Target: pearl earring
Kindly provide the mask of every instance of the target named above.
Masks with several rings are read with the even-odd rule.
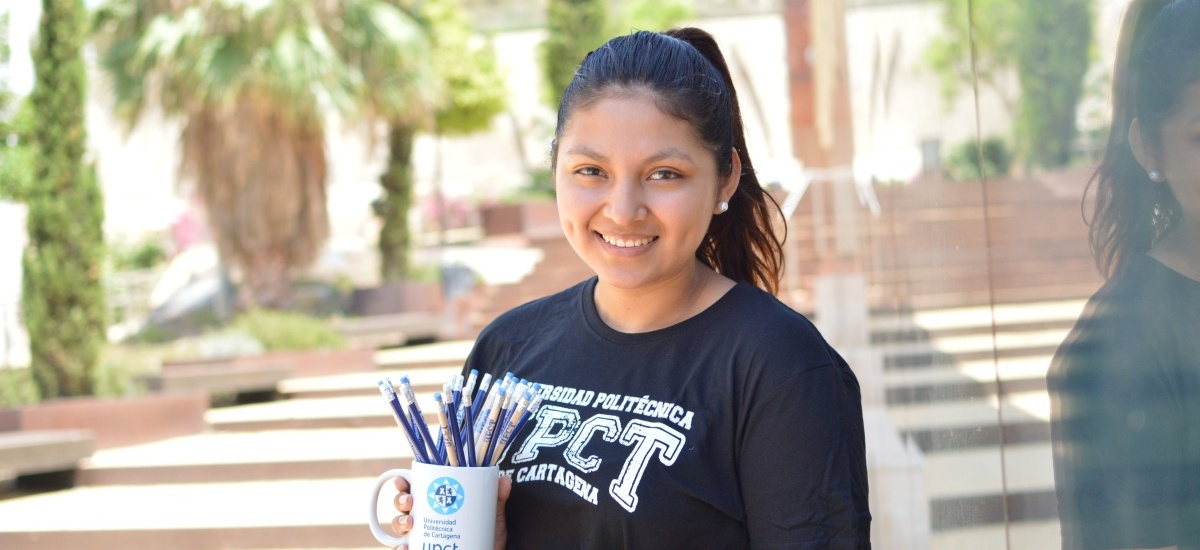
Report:
[[[718,214],[726,212],[729,208],[728,202],[724,201],[720,201],[717,206]]]
[[[1163,178],[1162,173],[1157,170],[1151,170],[1148,175],[1151,180],[1155,182],[1162,182]]]

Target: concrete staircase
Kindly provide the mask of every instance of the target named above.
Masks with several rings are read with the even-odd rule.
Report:
[[[383,470],[410,465],[412,455],[375,386],[381,376],[409,375],[421,400],[431,400],[432,393],[459,370],[471,342],[451,342],[378,353],[379,371],[287,380],[279,386],[287,400],[209,410],[207,432],[145,444],[97,451],[78,474],[76,488],[54,492],[18,495],[0,501],[0,549],[196,549],[379,548],[364,523],[364,505],[373,478]],[[382,497],[381,518],[389,515],[390,499]]]
[[[1001,304],[993,310],[984,306],[901,312],[875,312],[872,319],[874,346],[883,353],[888,415],[903,437],[920,447],[925,461],[924,488],[929,499],[933,549],[986,548],[1056,549],[1060,547],[1049,437],[1049,402],[1044,378],[1053,353],[1083,308],[1083,299]]]
[[[203,434],[96,452],[79,474],[77,488],[57,492],[25,495],[0,501],[0,548],[96,548],[201,549],[376,548],[363,520],[363,502],[373,476],[384,470],[409,464],[412,457],[374,386],[380,376],[408,374],[424,401],[461,366],[471,342],[454,342],[378,353],[380,370],[287,380],[279,385],[285,400],[209,410],[209,429]],[[1044,376],[1049,357],[1083,305],[1080,299],[1000,305],[995,309],[997,360],[993,361],[992,311],[979,307],[913,311],[875,311],[871,319],[873,344],[884,354],[889,418],[905,438],[910,438],[925,453],[924,489],[929,498],[933,549],[1005,548],[1005,515],[1013,548],[1056,548],[1058,543],[1048,438]],[[1002,398],[997,400],[997,364]],[[379,508],[386,518],[387,498]]]
[[[528,239],[526,245],[542,250],[542,260],[536,265],[531,273],[519,282],[512,284],[498,285],[487,289],[483,303],[473,317],[472,322],[476,331],[480,330],[503,312],[537,298],[543,297],[570,287],[594,275],[593,271],[579,258],[560,231],[557,235]]]

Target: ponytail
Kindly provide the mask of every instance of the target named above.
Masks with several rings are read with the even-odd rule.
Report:
[[[733,145],[741,162],[741,172],[737,189],[729,201],[729,210],[713,218],[705,240],[697,251],[697,257],[705,264],[731,279],[748,281],[774,294],[778,292],[783,262],[782,241],[775,232],[772,219],[776,214],[782,220],[782,212],[777,202],[761,186],[746,146],[745,133],[736,92],[728,66],[714,38],[704,31],[693,27],[668,30],[664,34],[681,40],[691,45],[713,65],[721,75],[730,98]],[[728,175],[732,165],[732,158],[722,165],[722,175]],[[786,219],[783,231],[786,236]]]

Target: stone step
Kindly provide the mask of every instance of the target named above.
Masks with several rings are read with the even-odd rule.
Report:
[[[175,550],[317,548],[373,548],[377,546],[366,525],[364,514],[374,476],[335,479],[139,485],[117,485],[84,487],[0,501],[0,549],[13,550],[56,548],[108,550],[116,548],[170,548]],[[393,492],[386,488],[377,508],[381,518],[389,517]]]
[[[374,395],[335,397],[302,398],[208,410],[205,417],[211,429],[218,431],[249,431],[345,428],[386,427],[396,426],[390,408],[376,389]],[[417,394],[417,400],[427,423],[437,422],[432,392]]]
[[[387,428],[315,429],[227,432],[212,432],[140,445],[99,451],[82,463],[76,479],[78,484],[88,486],[235,482],[298,479],[326,479],[370,476],[390,468],[407,467],[412,462],[412,452],[399,427],[392,426]]]
[[[282,381],[277,386],[279,393],[289,399],[380,395],[377,384],[380,380],[387,379],[395,382],[402,376],[408,376],[415,393],[429,393],[442,392],[442,385],[448,382],[461,371],[461,363],[444,366],[432,366],[416,368],[388,369],[365,373],[356,373],[323,377],[295,378]]]

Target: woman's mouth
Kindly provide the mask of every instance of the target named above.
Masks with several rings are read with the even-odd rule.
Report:
[[[634,248],[644,246],[654,241],[657,237],[618,238],[607,235],[597,232],[597,233],[606,243],[619,248]]]

